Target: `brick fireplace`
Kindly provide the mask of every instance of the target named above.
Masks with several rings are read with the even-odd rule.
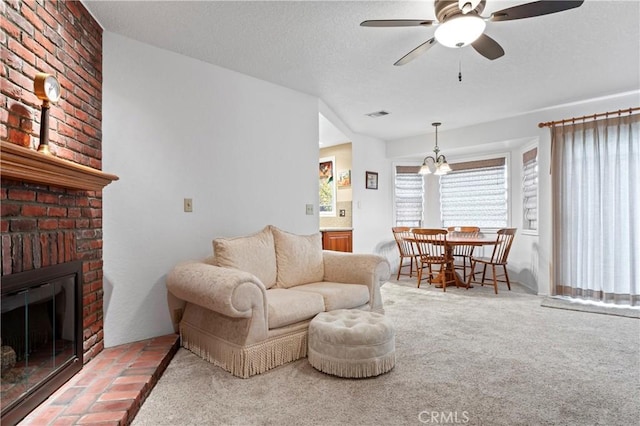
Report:
[[[84,358],[87,362],[103,349],[102,264],[101,194],[19,182],[3,179],[0,198],[2,203],[2,272],[3,276],[82,259],[82,317]]]
[[[50,108],[50,143],[56,157],[96,169],[101,169],[102,145],[102,29],[79,1],[7,0],[3,11],[1,44],[3,61],[0,112],[0,139],[19,145],[35,148],[38,144],[41,101],[34,95],[33,82],[36,73],[45,72],[56,76],[62,85],[62,99]],[[1,275],[6,275],[75,260],[83,261],[83,346],[85,364],[103,349],[102,230],[102,191],[90,191],[47,184],[27,182],[15,178],[7,179],[3,171],[0,194],[2,217],[0,228],[2,239],[2,256]]]
[[[85,364],[104,349],[103,321],[102,198],[101,188],[116,176],[104,180],[101,172],[102,140],[102,29],[79,1],[5,0],[2,12],[0,42],[3,65],[0,69],[2,80],[0,99],[0,138],[2,142],[2,172],[0,199],[2,217],[0,225],[1,245],[1,276],[5,276],[79,260],[82,266],[82,348]],[[62,87],[61,100],[50,107],[49,138],[55,160],[40,162],[42,154],[33,150],[38,147],[41,102],[34,93],[33,80],[38,71],[56,76]],[[94,182],[96,174],[105,182],[98,185]],[[13,148],[18,145],[24,150],[14,155]],[[14,157],[19,159],[14,167],[13,161]]]

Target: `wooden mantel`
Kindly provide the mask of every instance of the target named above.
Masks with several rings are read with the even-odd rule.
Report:
[[[1,177],[16,180],[80,190],[100,191],[111,182],[120,179],[116,175],[105,173],[99,170],[50,155],[45,154],[4,141],[1,141],[0,171]]]

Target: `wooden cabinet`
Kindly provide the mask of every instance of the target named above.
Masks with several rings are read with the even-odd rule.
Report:
[[[323,249],[328,250],[347,252],[352,252],[352,230],[331,230],[327,231],[322,231],[322,241]]]

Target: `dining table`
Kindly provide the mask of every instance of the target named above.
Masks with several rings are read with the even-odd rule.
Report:
[[[461,237],[455,236],[449,237],[448,235],[446,240],[447,252],[447,256],[453,257],[453,248],[457,245],[469,245],[477,247],[482,246],[495,246],[497,242],[497,238],[489,238],[483,235],[482,236],[472,237]],[[448,267],[447,266],[446,273],[451,275],[444,277],[449,278],[453,281],[457,287],[458,285],[466,286],[466,284],[460,277],[454,268]],[[472,289],[472,286],[468,287]]]
[[[446,246],[446,255],[451,259],[453,259],[453,250],[455,246],[464,245],[471,245],[477,247],[494,245],[498,242],[496,237],[490,238],[484,235],[472,236],[451,236],[447,235],[445,242]],[[455,285],[456,287],[462,286],[466,287],[467,284],[463,281],[453,266],[453,261],[448,263],[444,272],[445,274],[445,282],[447,286]],[[412,237],[406,237],[405,240],[411,242],[414,250],[414,254],[418,255],[417,249],[414,247],[418,240]],[[437,284],[438,283],[442,282],[441,276],[442,272],[435,278],[431,282],[436,283],[437,288],[441,288],[443,284]],[[469,286],[471,289],[473,286]]]

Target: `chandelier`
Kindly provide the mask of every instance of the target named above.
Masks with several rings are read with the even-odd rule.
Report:
[[[443,175],[448,173],[451,169],[446,160],[446,156],[439,154],[440,150],[438,146],[438,127],[442,124],[439,122],[435,122],[431,124],[435,127],[435,139],[434,156],[428,156],[424,158],[423,163],[419,171],[419,174],[424,175],[431,174],[432,172],[427,160],[431,160],[435,169],[433,172],[434,175]]]

